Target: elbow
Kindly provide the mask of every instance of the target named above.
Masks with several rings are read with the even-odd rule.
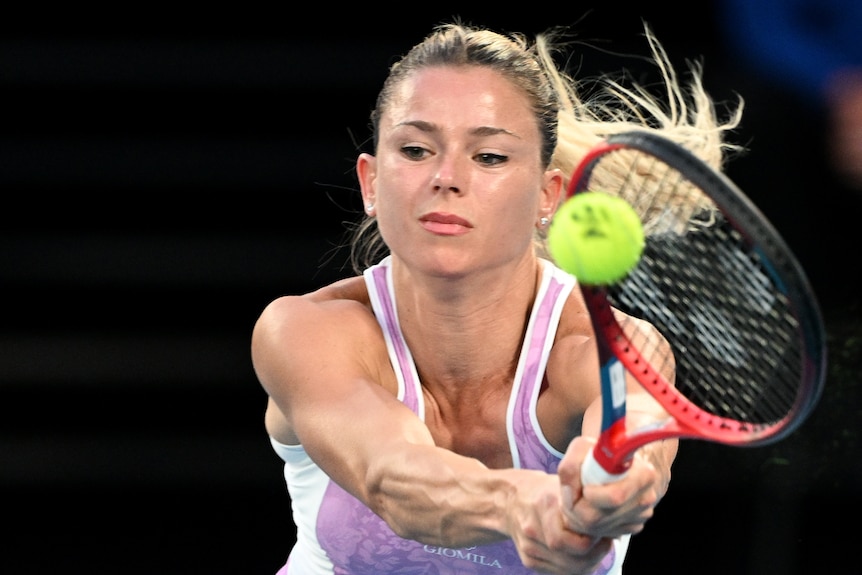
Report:
[[[409,521],[405,521],[405,503],[408,496],[404,487],[398,485],[399,481],[397,477],[393,477],[390,468],[383,460],[388,458],[378,458],[375,463],[368,468],[364,477],[362,498],[368,508],[385,522],[397,536],[407,539],[415,539],[419,534]]]
[[[445,504],[439,505],[422,485],[417,483],[415,475],[408,477],[394,470],[399,468],[385,463],[389,457],[382,457],[367,469],[364,482],[364,501],[368,508],[385,522],[394,533],[402,538],[426,544],[443,545],[447,543],[445,535],[446,530],[440,518],[445,511]],[[399,459],[399,465],[409,464],[402,455]]]

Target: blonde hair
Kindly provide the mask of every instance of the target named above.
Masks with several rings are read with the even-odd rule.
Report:
[[[555,57],[567,46],[562,40],[566,29],[557,28],[538,35],[532,44],[519,33],[504,34],[456,22],[440,25],[391,67],[370,116],[375,150],[378,142],[380,118],[390,104],[393,92],[401,80],[419,70],[433,66],[482,66],[495,70],[524,91],[530,101],[542,139],[541,160],[546,167],[560,169],[567,179],[588,150],[612,134],[635,130],[654,131],[684,146],[716,169],[722,169],[728,153],[741,147],[726,142],[726,133],[738,126],[743,108],[741,99],[724,120],[719,119],[714,102],[703,87],[702,65],[690,63],[688,83],[681,82],[662,46],[645,23],[645,33],[652,59],[660,72],[662,93],[661,98],[645,86],[606,76],[578,81],[556,63]],[[388,253],[388,248],[378,232],[375,218],[366,216],[352,231],[350,246],[350,264],[358,274]],[[546,255],[543,236],[537,232],[536,247],[540,254]]]

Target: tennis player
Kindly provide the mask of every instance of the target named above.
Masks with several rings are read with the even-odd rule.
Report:
[[[256,373],[269,398],[264,422],[274,450],[282,460],[297,536],[280,575],[485,574],[621,574],[630,537],[642,530],[667,490],[678,441],[669,439],[639,449],[624,480],[582,488],[578,470],[600,429],[601,412],[598,367],[590,322],[574,278],[551,264],[543,247],[544,233],[563,195],[568,176],[585,151],[611,133],[645,127],[691,146],[713,165],[720,165],[729,148],[724,136],[738,124],[741,105],[720,121],[693,65],[686,85],[680,85],[660,46],[647,27],[646,40],[666,86],[661,101],[621,78],[601,78],[592,98],[582,98],[579,86],[552,58],[563,39],[554,32],[529,39],[456,23],[438,26],[390,69],[371,115],[374,151],[358,155],[356,169],[365,211],[350,248],[356,275],[308,294],[280,297],[264,309],[252,333],[252,358]],[[661,417],[662,411],[635,384],[628,410],[644,417]],[[286,545],[293,531],[285,526]]]

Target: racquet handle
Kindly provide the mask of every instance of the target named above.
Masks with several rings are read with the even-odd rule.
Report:
[[[581,481],[583,485],[605,484],[613,482],[622,478],[626,475],[626,471],[616,474],[608,472],[596,459],[594,453],[595,448],[590,450],[581,467]]]

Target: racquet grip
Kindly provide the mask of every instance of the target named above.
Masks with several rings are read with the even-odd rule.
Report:
[[[581,481],[583,485],[605,484],[610,483],[622,478],[626,475],[626,470],[618,474],[614,474],[607,471],[596,459],[594,453],[594,448],[588,452],[587,456],[583,462],[581,468]]]

